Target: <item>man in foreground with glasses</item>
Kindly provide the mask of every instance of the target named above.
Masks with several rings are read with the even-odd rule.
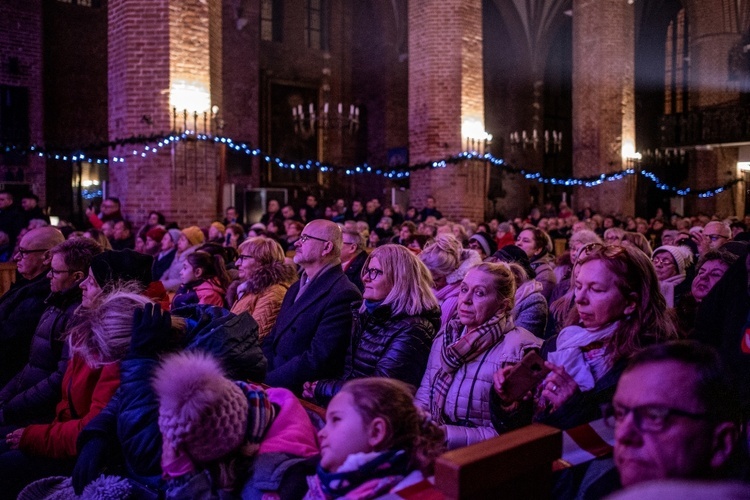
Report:
[[[44,227],[31,230],[23,236],[13,259],[17,266],[19,276],[15,283],[0,299],[0,388],[6,385],[8,381],[20,371],[28,360],[31,339],[41,316],[46,307],[45,300],[50,293],[50,284],[47,274],[50,266],[45,257],[47,251],[64,240],[62,233],[54,227]]]
[[[303,269],[302,277],[290,287],[283,300],[275,325],[263,342],[263,350],[268,362],[268,372],[265,382],[274,387],[285,387],[300,395],[304,381],[331,378],[338,375],[343,366],[352,326],[352,303],[361,300],[361,293],[347,278],[341,267],[342,231],[337,224],[320,218],[307,224],[295,245],[294,262]]]
[[[715,350],[695,341],[675,341],[652,346],[635,355],[621,377],[611,404],[603,408],[605,423],[613,427],[615,432],[614,463],[622,486],[626,488],[651,480],[700,480],[743,479],[747,456],[740,443],[740,415],[738,399],[731,386]],[[616,475],[612,471],[602,475],[587,486],[587,492],[595,497],[602,496],[618,488]]]

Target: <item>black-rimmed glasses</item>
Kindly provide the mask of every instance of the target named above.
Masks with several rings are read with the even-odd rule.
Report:
[[[362,278],[367,277],[370,281],[377,279],[377,277],[384,274],[384,271],[380,269],[372,268],[364,268],[362,271]]]
[[[16,252],[18,254],[23,258],[24,257],[29,254],[36,253],[45,252],[49,250],[47,249],[32,249],[28,250],[26,249],[18,248]]]
[[[695,420],[704,420],[708,418],[708,413],[695,413],[659,405],[645,405],[633,407],[629,407],[616,403],[609,403],[602,405],[602,413],[605,424],[609,427],[614,428],[616,423],[621,422],[628,414],[632,413],[635,427],[642,432],[652,432],[656,433],[661,432],[666,428],[668,422],[672,416],[679,416],[689,418]]]
[[[67,270],[57,270],[53,268],[50,268],[49,272],[53,277],[56,276],[63,274],[69,274],[75,271]]]
[[[306,242],[309,238],[310,239],[322,242],[328,242],[329,240],[317,237],[307,234],[302,234],[298,240],[301,244]]]
[[[242,254],[241,254],[237,257],[236,261],[239,265],[240,264],[242,263],[244,259],[250,259],[254,258],[254,256]]]

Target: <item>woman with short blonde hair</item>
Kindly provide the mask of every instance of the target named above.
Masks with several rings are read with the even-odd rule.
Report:
[[[366,377],[385,377],[397,379],[414,386],[419,384],[426,366],[433,339],[440,326],[440,311],[437,300],[431,290],[432,280],[426,267],[411,251],[400,245],[388,244],[377,248],[368,256],[361,273],[364,286],[364,303],[354,306],[351,342],[345,361],[344,375],[336,379],[328,379],[306,383],[303,395],[314,399],[323,406],[339,391],[347,380]]]

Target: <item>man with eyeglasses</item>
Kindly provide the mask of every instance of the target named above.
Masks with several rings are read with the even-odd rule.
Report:
[[[694,235],[697,241],[699,252],[699,257],[703,257],[708,251],[717,249],[732,239],[732,235],[730,227],[728,223],[720,221],[710,221],[704,227],[702,233],[698,233]]]
[[[743,472],[748,457],[740,448],[740,415],[738,399],[715,350],[696,341],[675,341],[649,347],[634,356],[620,378],[612,403],[603,409],[605,422],[614,428],[614,463],[617,475],[613,469],[589,483],[586,497],[598,498],[621,486],[626,488],[652,480],[698,480],[743,479],[736,474]]]
[[[0,391],[0,426],[12,426],[21,428],[33,423],[50,422],[54,417],[55,405],[60,400],[61,386],[69,355],[65,335],[82,300],[82,292],[79,286],[94,256],[102,252],[101,246],[93,240],[86,237],[61,242],[49,250],[50,260],[47,274],[50,293],[44,301],[45,308],[34,331],[28,356],[24,359],[25,365]],[[6,435],[0,430],[0,437]]]
[[[121,212],[121,203],[118,197],[107,197],[101,204],[101,212],[98,216],[93,206],[86,209],[85,213],[91,225],[95,228],[101,230],[105,222],[115,222],[124,218]]]
[[[268,372],[265,382],[274,387],[285,387],[301,395],[303,382],[332,377],[342,371],[352,325],[351,303],[361,300],[361,293],[347,278],[341,267],[342,234],[338,225],[329,220],[319,219],[307,224],[295,245],[294,262],[303,269],[301,278],[289,288],[282,303],[275,325],[263,342],[263,350],[268,362]]]
[[[367,258],[367,254],[364,250],[365,242],[363,236],[355,229],[344,229],[342,233],[343,241],[341,255],[342,267],[348,279],[363,293],[364,287],[361,276],[361,271]]]
[[[42,313],[46,307],[45,300],[50,293],[50,283],[47,277],[49,266],[44,254],[51,248],[64,241],[64,237],[58,229],[49,226],[32,230],[23,236],[13,257],[19,275],[14,284],[0,299],[0,387],[5,386],[11,378],[22,369],[28,359],[31,340]]]

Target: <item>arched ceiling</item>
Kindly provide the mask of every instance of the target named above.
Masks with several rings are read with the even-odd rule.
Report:
[[[556,32],[565,19],[565,11],[571,9],[572,0],[491,0],[503,18],[506,27],[512,34],[512,39],[516,40],[518,49],[526,52],[532,70],[537,73],[543,71],[548,50]]]

